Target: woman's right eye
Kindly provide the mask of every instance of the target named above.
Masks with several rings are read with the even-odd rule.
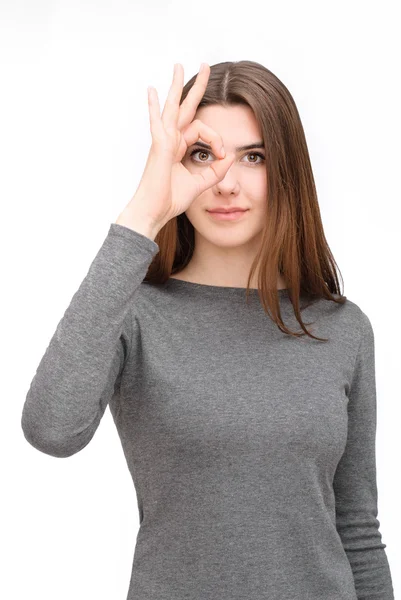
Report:
[[[194,149],[190,154],[191,160],[193,155],[198,153],[207,154],[207,155],[212,154],[206,150],[202,149]],[[195,162],[207,162],[202,160],[199,161],[195,160],[197,161],[192,161]]]

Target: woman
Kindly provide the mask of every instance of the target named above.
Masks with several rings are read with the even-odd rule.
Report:
[[[59,324],[33,378],[23,409],[22,427],[27,440],[40,451],[59,457],[71,456],[89,444],[109,403],[137,493],[140,524],[128,594],[128,600],[192,599],[246,600],[302,599],[317,600],[394,599],[391,574],[379,528],[375,458],[376,406],[373,330],[368,316],[340,293],[335,264],[324,236],[306,141],[294,100],[280,80],[263,66],[250,60],[206,66],[183,87],[183,69],[178,63],[162,115],[155,89],[149,89],[149,110],[152,145],[138,189],[111,228]]]

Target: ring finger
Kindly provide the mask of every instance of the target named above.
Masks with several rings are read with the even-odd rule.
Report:
[[[177,123],[179,112],[179,103],[182,93],[184,73],[182,65],[179,63],[175,63],[174,68],[173,81],[169,91],[161,117],[163,124],[165,128],[177,128]]]

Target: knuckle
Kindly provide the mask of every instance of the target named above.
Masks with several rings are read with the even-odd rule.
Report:
[[[153,132],[152,135],[152,142],[154,146],[159,146],[165,143],[165,141],[164,136],[160,136],[160,132]]]
[[[165,131],[167,135],[167,136],[171,137],[175,137],[176,135],[176,128],[171,126],[167,126],[166,128],[165,126]]]
[[[155,153],[155,154],[159,154],[165,151],[166,148],[168,147],[165,141],[165,140],[155,137],[154,136],[152,143],[152,147]]]

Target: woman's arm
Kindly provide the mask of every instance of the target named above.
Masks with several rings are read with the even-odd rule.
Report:
[[[336,501],[336,525],[353,572],[356,590],[358,599],[383,600],[394,600],[394,593],[389,565],[385,550],[386,546],[382,541],[378,517],[378,497],[376,477],[375,439],[376,435],[376,395],[374,333],[369,319],[365,313],[361,310],[361,337],[349,393],[348,414],[348,437],[345,451],[338,464],[333,483]]]
[[[149,264],[160,248],[155,241],[132,229],[113,222],[104,241],[79,288],[76,292],[58,325],[42,358],[30,386],[23,408],[21,424],[25,437],[32,446],[45,453],[57,457],[68,457],[83,449],[93,437],[113,393],[116,380],[123,368],[125,359],[131,345],[132,325],[131,307],[135,293],[146,274]]]

